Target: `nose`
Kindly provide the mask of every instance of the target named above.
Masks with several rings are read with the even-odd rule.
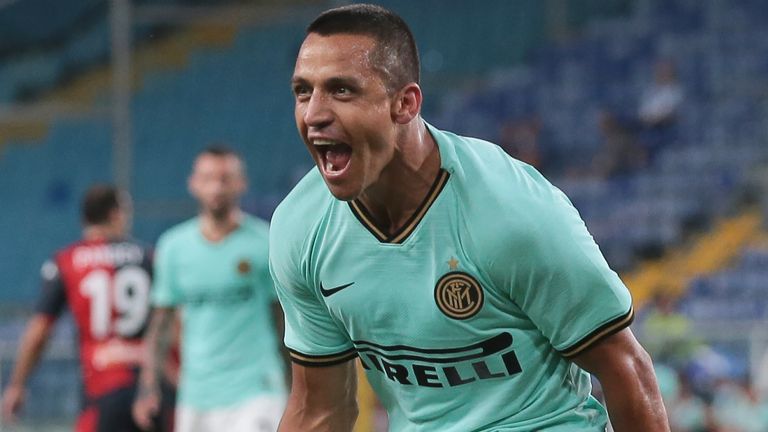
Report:
[[[304,113],[304,120],[307,126],[313,129],[321,129],[332,123],[333,119],[333,113],[329,106],[327,98],[322,94],[314,91],[307,102]]]
[[[214,178],[209,183],[210,192],[215,195],[218,195],[222,193],[226,190],[226,185],[227,181],[223,178]]]

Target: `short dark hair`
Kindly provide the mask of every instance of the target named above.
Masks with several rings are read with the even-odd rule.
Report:
[[[356,34],[370,36],[376,40],[377,45],[370,57],[375,67],[381,69],[386,84],[390,90],[398,90],[410,82],[419,83],[420,78],[419,65],[419,56],[414,37],[409,27],[400,16],[380,6],[369,4],[353,4],[328,10],[320,14],[307,28],[307,34],[314,33],[324,36],[336,34]]]
[[[115,186],[104,184],[98,184],[90,187],[86,192],[82,200],[81,207],[82,218],[84,223],[88,225],[99,225],[108,223],[111,212],[121,207],[121,191]]]
[[[225,144],[218,143],[209,146],[204,149],[199,153],[197,157],[208,155],[216,157],[233,157],[239,161],[243,174],[245,174],[246,170],[246,166],[245,162],[240,154],[235,150]]]
[[[202,155],[209,155],[221,157],[232,156],[238,159],[241,159],[240,155],[235,150],[224,144],[214,144],[207,147],[199,153]]]

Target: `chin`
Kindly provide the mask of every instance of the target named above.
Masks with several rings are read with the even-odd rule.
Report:
[[[330,183],[326,179],[326,185],[333,196],[337,199],[343,201],[351,201],[355,199],[360,195],[360,191],[351,189],[340,185],[334,185]]]
[[[214,218],[218,219],[222,219],[226,217],[229,213],[231,208],[230,206],[215,206],[217,207],[210,208],[209,212]]]

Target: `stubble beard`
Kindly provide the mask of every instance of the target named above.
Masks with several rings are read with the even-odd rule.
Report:
[[[216,222],[221,222],[226,221],[235,206],[232,204],[229,203],[214,207],[210,207],[206,209],[206,213]]]

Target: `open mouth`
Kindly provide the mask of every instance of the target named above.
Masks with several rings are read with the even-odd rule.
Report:
[[[352,149],[349,145],[329,140],[315,140],[313,144],[317,150],[320,156],[323,170],[326,175],[331,176],[339,175],[343,173],[349,165],[351,159]]]

